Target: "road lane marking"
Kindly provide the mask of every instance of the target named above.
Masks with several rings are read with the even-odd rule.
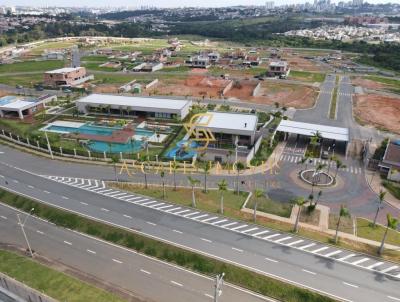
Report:
[[[262,238],[264,239],[268,239],[276,237],[282,235],[280,233],[278,234],[273,234]]]
[[[221,217],[216,216],[214,217],[208,218],[204,220],[202,220],[203,223],[213,220],[220,218]]]
[[[128,215],[124,214],[123,216],[129,219],[132,219],[132,217]]]
[[[269,233],[269,230],[266,230],[253,234],[253,236],[257,236],[267,233]]]
[[[43,192],[47,194],[50,194],[50,192],[45,190]]]
[[[40,231],[41,230],[36,230],[36,232],[42,235],[44,235],[44,232]]]
[[[208,216],[207,214],[203,214],[198,216],[192,217],[192,219],[197,219]]]
[[[151,272],[141,269],[140,270],[141,272],[147,274],[147,275],[151,275]]]
[[[204,294],[204,295],[209,298],[213,299],[215,298],[211,295],[207,293]]]
[[[108,212],[109,212],[109,210],[105,208],[101,208],[101,211]]]
[[[151,222],[147,221],[146,223],[153,226],[156,226],[158,224]]]
[[[72,243],[67,241],[64,241],[64,243],[68,245],[72,245]]]
[[[92,254],[96,254],[96,252],[92,250],[88,249],[87,248],[87,252]]]
[[[178,230],[174,229],[173,228],[173,232],[180,234],[182,234],[184,233]]]
[[[329,249],[329,247],[322,247],[320,248],[319,248],[315,250],[311,251],[311,253],[317,253],[324,250]]]
[[[276,243],[280,243],[280,242],[293,238],[289,236],[287,237],[281,238],[275,241]]]
[[[80,202],[81,204],[87,206],[88,204],[84,202]]]
[[[302,269],[303,272],[313,275],[316,275],[316,273],[308,270]]]
[[[30,185],[28,185],[29,188],[34,189],[34,186]]]
[[[400,301],[400,298],[398,298],[391,296],[386,296],[390,299],[396,301]]]
[[[356,254],[351,254],[347,255],[343,257],[338,259],[338,261],[343,261],[350,258],[354,256],[356,256]]]
[[[278,261],[270,258],[265,257],[267,258],[264,259],[270,262],[278,263]]]
[[[243,252],[243,250],[233,247],[232,246],[232,250],[234,250],[241,253]]]
[[[1,218],[6,220],[7,218],[8,217],[2,215],[0,216]]]
[[[313,243],[310,243],[310,244],[305,245],[298,248],[299,249],[303,250],[309,247],[311,247],[317,244]]]
[[[15,180],[12,181],[15,183],[19,183],[19,181]]]
[[[360,264],[369,260],[369,258],[365,258],[361,259],[351,263],[352,265],[356,265]]]
[[[227,228],[229,226],[237,224],[237,222],[233,222],[220,226],[223,228]]]
[[[212,223],[210,224],[214,225],[224,222],[229,221],[227,219],[223,219]]]
[[[358,288],[358,286],[353,284],[349,283],[343,281],[343,284],[354,288]]]
[[[62,198],[68,200],[69,198],[65,196],[61,196]]]
[[[334,255],[338,254],[342,252],[341,250],[337,250],[335,251],[334,251],[324,255],[326,257],[330,257]]]
[[[252,228],[245,230],[240,233],[245,234],[247,233],[258,229],[259,228],[255,227],[253,228]]]
[[[119,260],[113,258],[112,261],[113,261],[119,264],[122,264],[123,262]]]
[[[382,273],[386,273],[399,267],[397,266],[392,266],[390,267],[385,269],[380,272]]]
[[[234,231],[247,227],[249,225],[244,224],[246,225],[241,225],[233,228],[229,230]]]
[[[208,239],[202,238],[200,238],[201,240],[209,243],[212,243],[212,241]]]
[[[176,215],[182,215],[180,214],[185,213],[191,211],[187,209],[185,210],[174,213]]]
[[[305,240],[296,240],[298,241],[294,241],[285,245],[290,246],[303,242]]]
[[[187,214],[183,215],[183,217],[186,217],[184,218],[198,214],[200,212],[196,211],[198,212],[194,212]]]
[[[384,262],[378,262],[376,263],[371,265],[366,268],[368,269],[372,269],[380,265],[384,264]]]
[[[171,280],[170,282],[175,285],[180,286],[178,287],[183,287],[183,284],[179,283],[175,281]]]

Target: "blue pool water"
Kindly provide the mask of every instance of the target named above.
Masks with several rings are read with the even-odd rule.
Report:
[[[186,140],[182,140],[177,143],[176,147],[172,148],[165,156],[171,159],[173,159],[174,158],[178,160],[184,160],[193,158],[196,154],[197,152],[191,148],[195,148],[199,145],[195,142],[191,142],[190,146],[187,149],[184,153],[181,153],[182,146],[188,142]]]
[[[113,131],[120,130],[123,128],[117,127],[110,127],[96,126],[88,124],[86,124],[82,126],[77,128],[73,127],[60,126],[52,125],[45,130],[48,131],[75,133],[80,133],[85,134],[96,135],[111,136],[113,132]]]
[[[1,97],[0,100],[0,105],[5,105],[9,103],[17,97],[14,96],[3,96],[5,97]]]
[[[142,142],[140,141],[135,141],[131,144],[130,142],[124,144],[116,143],[112,143],[111,146],[111,150],[109,143],[105,142],[97,141],[90,141],[87,146],[91,150],[97,152],[104,152],[104,151],[108,153],[111,151],[111,153],[130,153],[140,151],[142,147]]]

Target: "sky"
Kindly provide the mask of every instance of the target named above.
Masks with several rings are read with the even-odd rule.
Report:
[[[74,6],[78,7],[87,6],[95,7],[104,6],[102,7],[110,6],[110,2],[113,7],[124,6],[138,7],[143,6],[170,7],[195,6],[211,7],[222,6],[245,5],[261,5],[265,4],[266,0],[113,0],[112,2],[105,0],[26,0],[0,0],[0,5],[17,5],[40,6]],[[305,0],[285,0],[283,1],[275,0],[275,5],[290,4],[305,3]],[[368,0],[369,3],[385,3],[389,2],[396,3],[400,3],[400,0]],[[333,0],[333,2],[337,2],[340,0]],[[313,2],[313,0],[308,0],[308,2]]]

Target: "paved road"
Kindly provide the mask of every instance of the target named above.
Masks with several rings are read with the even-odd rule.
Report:
[[[379,261],[372,258],[361,255],[350,261],[341,261],[326,255],[337,251],[325,246],[296,246],[295,242],[303,239],[286,234],[276,235],[274,239],[263,237],[259,238],[255,234],[251,235],[255,226],[220,227],[207,222],[199,217],[191,219],[168,212],[113,197],[63,184],[1,164],[0,168],[2,176],[0,180],[2,186],[41,200],[47,203],[61,207],[110,223],[123,227],[136,230],[140,233],[172,243],[265,274],[274,276],[290,282],[314,289],[339,298],[345,301],[392,301],[391,296],[400,299],[398,292],[399,279],[387,276],[369,268],[376,266]],[[393,264],[385,263],[384,269],[393,269],[397,273]],[[359,260],[369,264],[365,267],[356,266]],[[282,243],[277,240],[288,240]],[[9,185],[4,185],[6,179]],[[348,257],[348,252],[342,257]]]
[[[93,276],[109,284],[113,284],[134,296],[147,301],[168,301],[179,302],[196,301],[200,302],[210,301],[213,294],[213,280],[209,278],[151,258],[117,246],[68,230],[61,228],[33,217],[27,220],[25,230],[34,250],[41,255]],[[0,237],[2,243],[14,244],[25,247],[26,245],[16,219],[17,210],[0,205]],[[267,301],[271,300],[230,285],[225,285],[220,301],[244,301],[248,302]]]

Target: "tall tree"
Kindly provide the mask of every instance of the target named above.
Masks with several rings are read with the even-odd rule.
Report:
[[[376,212],[373,223],[373,227],[377,226],[376,225],[377,220],[379,213],[380,210],[386,194],[386,192],[382,190],[381,189],[378,195],[378,203]]]
[[[204,177],[204,193],[207,193],[207,175],[208,175],[210,170],[210,166],[209,162],[205,161],[202,164],[203,173]]]
[[[176,174],[178,167],[178,165],[176,161],[174,161],[171,166],[173,173],[174,189],[172,190],[176,191],[177,189],[176,178]]]
[[[118,183],[117,167],[118,166],[116,166],[119,161],[119,157],[115,155],[114,155],[112,156],[111,157],[111,162],[113,165],[115,177],[115,179]]]
[[[162,180],[162,186],[163,200],[164,200],[166,196],[165,187],[165,180],[164,182],[165,173],[166,172],[162,171],[160,172],[160,176]]]
[[[256,189],[254,192],[254,208],[253,215],[254,223],[256,223],[257,215],[257,209],[260,198],[264,196],[264,191],[260,189]]]
[[[396,230],[399,223],[399,220],[393,217],[392,216],[389,212],[387,215],[387,223],[385,232],[381,242],[381,244],[378,250],[378,254],[381,256],[384,250],[384,246],[387,236],[389,229]]]
[[[244,164],[242,162],[238,162],[235,164],[236,174],[237,172],[236,177],[236,193],[239,194],[239,179],[240,171],[244,170],[245,168]]]
[[[196,208],[196,203],[195,190],[195,186],[199,183],[201,182],[199,180],[194,178],[190,176],[188,176],[188,180],[190,184],[192,191],[192,207]]]
[[[298,206],[299,209],[298,210],[295,222],[293,231],[296,233],[298,232],[299,228],[299,224],[301,212],[303,206],[306,202],[304,198],[303,197],[299,197],[294,200],[294,204]]]
[[[335,235],[334,240],[337,245],[338,240],[338,236],[340,224],[342,218],[345,217],[349,217],[350,215],[350,213],[348,209],[343,205],[341,205],[339,215],[338,221],[337,222]]]
[[[218,183],[218,187],[220,194],[220,213],[223,214],[224,210],[224,192],[228,191],[227,190],[227,187],[228,185],[226,180],[224,179],[223,179],[219,182]]]

